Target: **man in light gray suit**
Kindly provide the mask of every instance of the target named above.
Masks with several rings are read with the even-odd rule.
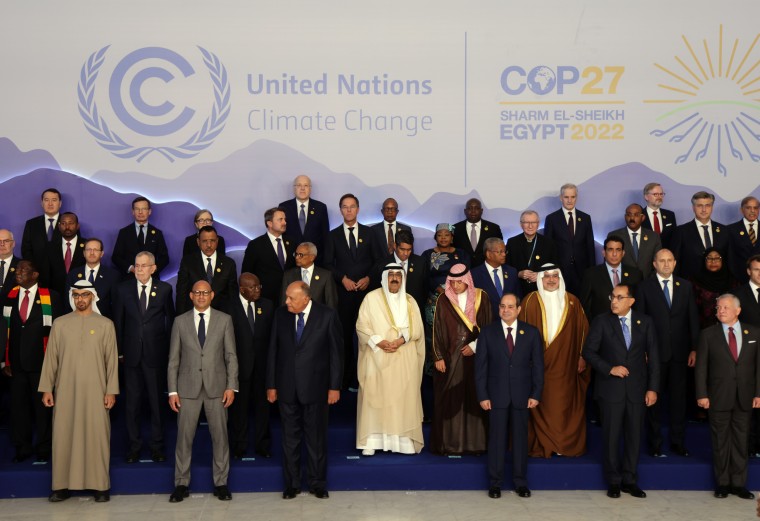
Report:
[[[280,305],[284,305],[286,300],[286,289],[293,282],[302,281],[310,286],[311,300],[324,304],[333,309],[337,309],[337,301],[338,303],[336,284],[330,270],[314,265],[318,252],[316,245],[310,242],[303,242],[296,249],[294,253],[296,267],[284,272],[281,292]]]
[[[201,408],[205,410],[213,446],[213,465],[214,495],[221,500],[230,500],[231,496],[227,484],[229,469],[229,446],[227,430],[227,409],[234,401],[234,393],[238,388],[238,369],[233,324],[230,316],[210,307],[214,294],[208,282],[201,280],[194,284],[189,296],[194,305],[192,309],[175,318],[171,334],[167,381],[169,394],[169,405],[178,415],[178,427],[175,457],[175,489],[170,498],[170,502],[180,502],[189,495],[190,470],[193,442]]]
[[[622,260],[623,266],[639,268],[645,280],[652,274],[654,256],[662,247],[660,236],[655,232],[642,227],[642,224],[646,218],[646,214],[641,205],[634,203],[626,207],[625,219],[628,226],[611,232],[607,236],[617,235],[623,238],[625,255]]]

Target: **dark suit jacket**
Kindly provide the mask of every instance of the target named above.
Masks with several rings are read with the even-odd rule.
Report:
[[[19,294],[14,298],[6,298],[3,305],[11,308],[9,321],[7,327],[4,320],[3,327],[9,328],[8,346],[3,358],[6,365],[10,365],[12,370],[17,367],[26,372],[41,372],[45,352],[44,337],[49,336],[51,326],[45,326],[43,322],[42,306],[40,300],[40,286],[38,285],[36,297],[30,304],[26,322],[22,323],[18,311],[19,299],[23,299],[24,289],[19,287]],[[63,309],[59,294],[53,290],[50,291],[52,319],[61,316]]]
[[[753,291],[748,282],[733,290],[733,294],[740,300],[741,306],[741,311],[739,319],[742,323],[747,323],[760,328],[760,305],[757,300],[757,296]]]
[[[677,227],[670,240],[670,248],[676,259],[676,273],[684,278],[691,279],[700,272],[704,264],[703,258],[705,250],[702,234],[698,230],[694,219]],[[725,225],[711,221],[713,247],[719,250],[726,264],[728,251],[728,236]]]
[[[471,261],[471,267],[475,267],[485,262],[485,256],[483,252],[484,243],[488,238],[495,237],[503,239],[502,232],[498,224],[482,219],[481,222],[480,234],[476,250],[473,251],[465,220],[459,222],[455,224],[455,230],[453,236],[453,245],[458,248],[462,249],[469,254]]]
[[[6,275],[4,281],[0,281],[0,303],[2,303],[7,296],[11,289],[17,285],[15,273],[16,267],[18,263],[21,259],[13,255],[8,265],[5,266]]]
[[[237,269],[234,260],[218,252],[211,287],[214,292],[212,303],[213,308],[229,314],[232,300],[238,297]],[[196,281],[206,280],[205,256],[199,251],[183,257],[181,261],[177,278],[176,289],[176,304],[175,308],[178,315],[192,309],[193,305],[188,295]]]
[[[610,312],[610,305],[609,296],[612,292],[613,288],[612,282],[609,276],[607,264],[603,263],[587,269],[584,274],[582,286],[579,298],[586,314],[590,320],[601,314]],[[636,286],[642,279],[641,271],[634,267],[627,267],[620,264],[618,273],[621,284],[629,285],[633,295],[635,296]]]
[[[544,264],[548,262],[557,263],[558,259],[554,242],[540,234],[536,234],[533,241],[537,241],[534,248],[529,244],[523,232],[508,239],[506,244],[507,256],[507,262],[519,272],[526,269],[536,271]],[[524,295],[536,290],[536,284],[520,279],[521,290]]]
[[[734,330],[738,339],[741,334],[742,346],[737,362],[733,359],[721,324],[716,324],[703,330],[700,336],[695,371],[696,399],[710,398],[710,410],[728,411],[738,404],[742,410],[752,410],[752,401],[754,397],[760,397],[760,356],[757,351],[760,340],[760,329],[752,325],[739,322]]]
[[[285,258],[285,268],[281,267],[277,254],[267,234],[264,234],[250,241],[245,251],[240,273],[252,273],[258,277],[262,286],[261,296],[274,302],[278,301],[284,272],[293,267],[295,263],[292,254],[297,246],[288,236],[282,235],[282,242]]]
[[[183,251],[182,258],[190,254],[195,253],[200,251],[200,247],[199,247],[197,242],[198,234],[196,233],[185,238],[183,246]],[[217,247],[216,251],[224,255],[226,254],[226,247],[224,237],[217,235],[218,239]]]
[[[47,238],[47,228],[49,224],[47,217],[43,214],[26,221],[23,233],[21,248],[21,254],[22,258],[33,261],[40,272],[38,283],[44,287],[48,287],[50,282],[50,275],[48,259]],[[58,219],[53,223],[54,229],[52,241],[60,240],[61,236],[58,227]]]
[[[478,338],[477,349],[475,357],[475,381],[478,401],[490,400],[492,408],[506,408],[510,406],[520,409],[527,409],[528,399],[541,400],[544,378],[543,348],[540,334],[536,328],[524,322],[516,321],[516,339],[512,356],[510,357],[504,336],[502,321],[498,320],[484,326]]]
[[[68,302],[68,296],[65,296],[67,288],[67,275],[64,259],[62,239],[60,237],[48,243],[48,251],[50,282],[50,288],[59,293],[64,299],[64,310],[70,311],[70,306]],[[80,235],[71,243],[72,251],[72,258],[70,270],[85,265],[84,251],[85,239]]]
[[[321,265],[324,258],[327,238],[330,229],[326,205],[320,201],[310,198],[309,201],[309,207],[305,229],[303,233],[301,232],[298,219],[299,209],[297,200],[294,198],[289,200],[281,202],[278,206],[285,211],[287,226],[287,234],[292,242],[292,249],[294,252],[296,247],[303,242],[311,242],[315,244],[318,250],[318,255],[316,261],[318,265]]]
[[[743,220],[727,225],[726,230],[728,234],[728,267],[735,279],[741,283],[746,283],[749,279],[747,272],[746,263],[747,259],[753,255],[760,254],[760,240],[757,240],[754,246],[752,244],[745,226]],[[756,237],[760,238],[760,221],[756,221],[755,226]]]
[[[149,251],[156,257],[156,271],[153,276],[157,280],[160,273],[169,263],[169,255],[162,231],[148,223],[147,230],[145,234],[145,246],[141,247],[138,243],[134,220],[119,231],[115,244],[111,260],[123,279],[133,279],[133,275],[128,273],[129,267],[133,265],[137,254],[141,251]]]
[[[664,363],[672,360],[677,363],[686,363],[690,351],[696,349],[700,328],[697,308],[693,290],[691,283],[682,278],[673,276],[669,288],[672,299],[672,307],[668,308],[662,288],[655,274],[654,275],[648,279],[642,281],[637,288],[635,306],[636,310],[651,317],[654,323],[657,332],[660,362]]]
[[[660,208],[659,211],[661,231],[660,237],[662,246],[665,248],[671,249],[673,236],[677,227],[676,218],[674,212],[666,209]],[[647,211],[646,206],[644,210],[645,219],[641,227],[650,230],[654,230]]]
[[[420,310],[424,311],[429,289],[429,281],[428,264],[419,255],[411,254],[408,260],[405,287],[406,293],[414,298],[417,303]],[[396,262],[395,257],[392,253],[391,255],[385,255],[376,262],[371,273],[370,291],[381,287],[382,274],[384,269],[387,264]]]
[[[382,258],[388,256],[387,243],[387,232],[388,234],[387,224],[384,220],[380,222],[372,225],[371,224],[370,229],[372,232],[376,249],[375,256],[377,258]],[[402,230],[411,231],[411,227],[397,220],[394,227],[394,236],[397,231]]]
[[[239,379],[244,381],[253,379],[254,362],[257,358],[265,360],[269,345],[274,309],[274,304],[267,299],[261,298],[253,303],[255,317],[254,324],[254,329],[252,333],[247,316],[247,308],[242,305],[238,296],[231,303],[231,315],[233,322],[238,363]]]
[[[476,287],[485,291],[489,298],[493,312],[492,316],[494,321],[499,321],[499,306],[501,298],[498,294],[493,279],[493,267],[485,263],[471,270],[473,282]],[[503,294],[509,293],[513,293],[522,298],[521,288],[516,269],[506,264],[502,264],[502,278],[501,282],[502,286]]]
[[[344,289],[341,281],[345,275],[355,282],[366,276],[370,276],[372,267],[376,261],[371,230],[365,225],[357,223],[355,231],[357,243],[357,251],[356,258],[352,258],[344,232],[343,223],[331,231],[328,236],[325,259],[325,267],[331,270],[339,292]]]
[[[642,227],[639,230],[639,254],[638,259],[634,259],[633,248],[627,227],[611,231],[607,236],[616,235],[623,238],[625,254],[622,261],[623,266],[638,268],[642,273],[644,279],[648,278],[654,271],[653,264],[653,260],[655,255],[662,247],[660,236],[651,230],[647,230]]]
[[[545,220],[544,229],[544,236],[552,240],[556,246],[559,265],[569,291],[573,293],[579,292],[582,278],[584,271],[595,264],[595,246],[591,216],[579,210],[574,209],[575,226],[574,235],[571,240],[563,207],[548,215]]]
[[[124,281],[117,286],[113,300],[113,319],[116,331],[119,356],[124,358],[125,363],[131,367],[138,367],[141,361],[148,367],[163,368],[167,362],[170,334],[175,315],[172,294],[172,287],[167,283],[153,279],[147,308],[144,316],[139,310],[139,296],[136,279]]]
[[[337,310],[338,301],[336,284],[330,270],[314,265],[310,286],[311,299]],[[301,280],[301,268],[295,266],[284,273],[281,288],[279,304],[284,306],[286,297],[286,289],[290,283]]]
[[[320,401],[327,401],[328,390],[340,390],[343,378],[343,341],[341,327],[336,311],[322,304],[312,301],[311,311],[307,319],[300,342],[296,342],[296,316],[288,311],[283,305],[275,311],[267,362],[266,389],[277,389],[278,400],[287,403],[311,404]]]
[[[659,392],[660,374],[659,350],[657,344],[657,337],[654,322],[646,315],[633,310],[631,320],[632,324],[628,324],[631,335],[631,350],[627,350],[619,317],[611,312],[600,315],[594,319],[582,351],[582,355],[595,371],[595,398],[608,402],[643,401],[647,391]],[[621,378],[610,375],[611,368],[620,365],[625,366],[629,372],[629,377]]]
[[[98,295],[97,307],[102,315],[113,320],[112,305],[112,300],[117,286],[121,280],[120,275],[114,270],[101,263],[96,273],[94,285]],[[72,268],[68,274],[67,280],[66,295],[73,284],[79,280],[87,280],[87,266],[85,264],[76,268]]]

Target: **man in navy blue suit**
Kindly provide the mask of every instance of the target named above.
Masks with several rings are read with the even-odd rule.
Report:
[[[677,227],[671,239],[671,249],[677,261],[676,273],[685,279],[691,279],[700,273],[704,266],[704,253],[708,248],[713,247],[717,249],[725,260],[728,253],[728,234],[725,226],[720,223],[711,220],[715,198],[713,194],[703,191],[699,191],[692,196],[691,201],[695,218]]]
[[[742,283],[746,283],[749,279],[746,269],[746,262],[752,256],[760,253],[760,231],[758,227],[758,216],[760,212],[760,202],[755,196],[747,196],[741,202],[742,219],[727,226],[728,236],[728,250],[729,268],[735,279]]]
[[[473,281],[476,287],[487,292],[492,305],[494,321],[498,320],[499,314],[499,307],[501,299],[504,294],[513,293],[521,297],[521,290],[516,269],[506,264],[506,247],[503,240],[495,237],[487,238],[484,244],[485,263],[471,270]]]
[[[655,231],[661,237],[661,243],[664,248],[670,248],[672,238],[677,226],[675,214],[670,210],[661,208],[665,194],[661,185],[657,183],[652,182],[646,184],[643,190],[643,196],[647,204],[645,214],[645,219],[642,225],[644,228]]]
[[[87,280],[94,285],[98,296],[97,307],[101,315],[113,319],[112,308],[112,294],[121,280],[120,276],[115,270],[103,265],[101,261],[104,254],[104,247],[102,241],[97,238],[90,238],[85,242],[84,251],[85,265],[70,269],[67,278],[67,291],[79,280]]]
[[[375,242],[376,251],[375,256],[378,258],[383,258],[394,253],[396,247],[395,236],[398,231],[404,230],[411,231],[411,226],[396,220],[399,212],[398,204],[394,198],[387,198],[383,203],[381,210],[384,219],[370,227],[372,231]]]
[[[300,175],[295,178],[293,185],[295,198],[281,202],[278,206],[284,210],[288,227],[288,235],[292,242],[293,251],[301,242],[311,242],[317,246],[318,256],[315,264],[322,266],[327,238],[329,231],[329,223],[326,205],[320,201],[310,198],[312,187],[310,178],[305,175]]]
[[[538,330],[529,324],[516,320],[520,310],[520,300],[516,295],[509,293],[502,297],[499,308],[499,315],[501,319],[483,327],[478,339],[475,363],[475,372],[477,399],[483,409],[489,411],[488,468],[490,481],[489,498],[500,498],[504,473],[505,456],[508,436],[507,425],[511,426],[513,461],[513,480],[516,493],[521,497],[526,498],[532,496],[527,484],[528,433],[529,409],[538,406],[542,395],[544,374],[542,342]]]
[[[142,251],[149,251],[155,258],[155,267],[154,278],[158,278],[160,273],[169,263],[168,249],[162,231],[148,222],[152,209],[150,201],[146,197],[138,196],[132,202],[132,214],[134,218],[134,222],[120,229],[114,246],[111,261],[124,280],[134,280],[135,267],[133,263],[136,255]]]

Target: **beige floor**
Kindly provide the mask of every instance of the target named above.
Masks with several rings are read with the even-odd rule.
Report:
[[[609,499],[602,491],[536,491],[531,499],[522,499],[511,493],[505,493],[499,501],[488,498],[484,492],[464,491],[422,491],[418,492],[385,491],[381,492],[332,492],[330,499],[320,500],[305,494],[287,502],[275,493],[235,494],[231,502],[222,502],[208,494],[193,495],[181,504],[169,504],[167,495],[114,496],[108,504],[95,504],[91,498],[75,497],[59,504],[51,504],[43,499],[20,499],[0,500],[0,518],[4,521],[100,521],[208,520],[295,521],[443,521],[532,520],[570,521],[657,520],[720,521],[745,520],[755,518],[756,503],[733,496],[723,500],[713,499],[711,492],[649,491],[648,498],[641,500],[625,496],[616,500]]]

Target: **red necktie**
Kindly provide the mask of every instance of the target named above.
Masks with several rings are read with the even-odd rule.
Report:
[[[513,328],[508,326],[507,331],[506,342],[510,357],[512,356],[514,348],[514,341],[511,333]]]
[[[735,362],[738,361],[738,350],[736,338],[733,327],[728,327],[728,339],[729,349],[733,358]]]
[[[657,234],[661,234],[661,229],[657,211],[653,211],[653,216],[654,224],[653,222],[654,230]]]
[[[29,299],[29,290],[25,290],[25,294],[22,300],[19,313],[22,323],[25,323],[28,317]]]
[[[65,254],[64,261],[65,265],[66,273],[68,273],[70,269],[72,260],[71,244],[72,243],[68,242],[66,244],[67,248]]]

